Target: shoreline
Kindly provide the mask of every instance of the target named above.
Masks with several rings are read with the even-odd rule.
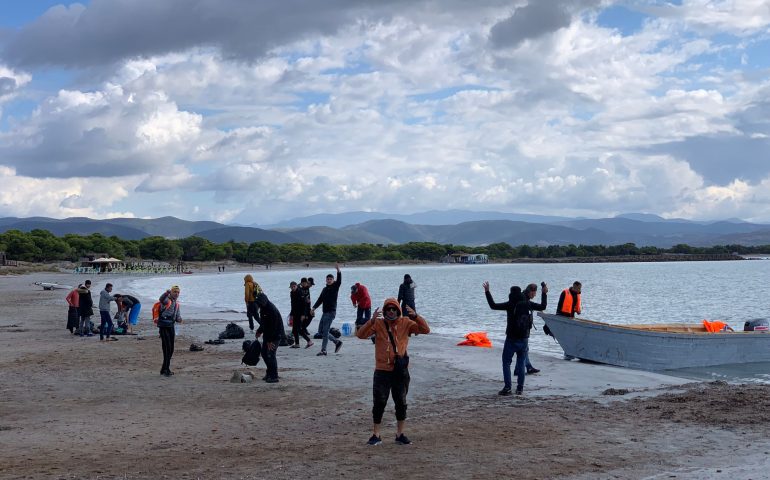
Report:
[[[487,264],[493,265],[508,264],[547,264],[562,263],[566,264],[617,263],[646,263],[693,262],[761,260],[770,260],[770,255],[704,254],[663,254],[654,255],[601,256],[593,257],[521,258],[502,260],[490,260]],[[220,266],[225,266],[225,271],[219,273],[271,270],[296,270],[334,267],[335,262],[278,262],[269,264],[243,263],[232,260],[227,261],[185,262],[185,268],[193,273],[217,273]],[[51,273],[72,274],[77,263],[69,262],[27,262],[19,261],[17,266],[0,266],[0,277],[7,275],[23,275],[33,273]],[[416,260],[400,260],[396,261],[382,260],[341,262],[341,267],[366,267],[387,266],[391,267],[429,265],[464,265],[466,264]],[[183,272],[172,271],[164,273],[107,272],[92,274],[75,274],[83,276],[87,275],[131,277],[178,275]],[[466,265],[485,265],[480,263]]]
[[[489,478],[509,475],[515,468],[520,478],[634,478],[669,473],[680,478],[715,478],[717,469],[740,474],[764,471],[770,449],[770,413],[757,408],[770,393],[770,387],[699,382],[613,367],[533,355],[533,363],[543,371],[526,379],[524,397],[500,397],[500,346],[490,349],[455,346],[457,339],[433,334],[410,339],[411,375],[407,432],[415,444],[404,448],[391,443],[395,427],[391,403],[383,420],[383,446],[372,448],[364,445],[371,428],[371,377],[374,364],[372,343],[345,336],[341,354],[316,358],[317,345],[310,349],[278,348],[279,384],[228,382],[233,371],[251,371],[260,379],[265,368],[240,366],[241,339],[190,353],[188,335],[177,337],[172,379],[158,376],[161,357],[159,340],[145,308],[136,337],[120,336],[117,342],[100,343],[97,338],[72,337],[66,330],[66,290],[29,289],[33,276],[0,277],[0,380],[5,387],[0,403],[1,478],[158,478],[162,473],[173,478],[261,478],[267,468],[275,478],[330,475],[363,478]],[[717,457],[700,454],[714,445],[750,445],[755,448]],[[108,456],[84,462],[83,456],[107,448]],[[96,287],[110,280],[118,287],[121,277],[100,276]],[[81,277],[59,273],[62,283]],[[625,395],[604,394],[610,389],[630,391]]]

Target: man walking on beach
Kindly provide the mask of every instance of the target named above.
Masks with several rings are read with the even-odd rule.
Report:
[[[262,292],[261,288],[253,279],[252,275],[248,274],[244,276],[244,297],[246,305],[246,311],[249,324],[249,328],[252,332],[254,329],[254,320],[256,320],[258,324],[260,321],[258,308],[255,299],[256,299],[256,295]]]
[[[516,356],[516,364],[514,372],[517,377],[516,395],[522,395],[524,382],[526,372],[525,367],[528,351],[528,340],[533,321],[532,310],[544,311],[547,304],[547,293],[548,289],[544,282],[542,283],[541,304],[532,302],[537,290],[537,285],[533,283],[528,285],[523,293],[524,298],[517,302],[513,299],[503,303],[495,303],[489,289],[489,282],[484,282],[483,286],[488,304],[492,310],[505,310],[507,314],[506,338],[502,355],[502,361],[504,381],[504,387],[498,394],[504,396],[511,395],[512,384],[510,367],[514,353]]]
[[[113,326],[112,318],[110,310],[111,302],[115,301],[115,297],[111,293],[113,285],[111,283],[107,283],[104,289],[100,293],[99,304],[99,308],[101,320],[100,329],[100,341],[104,341],[105,337],[107,341],[113,340],[117,342],[117,338],[110,338]]]
[[[353,306],[357,308],[357,312],[355,324],[356,331],[371,318],[371,299],[367,287],[360,283],[357,283],[351,287],[351,299]]]
[[[339,290],[341,283],[341,272],[337,263],[336,266],[336,281],[331,274],[326,276],[326,284],[311,310],[311,316],[314,315],[315,310],[319,305],[323,305],[322,311],[323,313],[320,322],[322,341],[322,349],[316,356],[327,356],[326,347],[330,339],[335,345],[335,353],[339,352],[342,345],[342,341],[334,338],[329,332],[332,322],[336,316],[336,312]]]
[[[404,311],[407,306],[416,312],[415,299],[415,290],[416,286],[409,274],[405,274],[403,283],[399,287],[397,300],[400,302],[402,311]]]
[[[582,285],[580,281],[575,281],[571,287],[562,291],[557,306],[557,315],[573,317],[577,314],[582,314],[581,295]]]
[[[78,308],[80,319],[79,337],[87,336],[93,336],[90,327],[90,319],[93,314],[93,301],[90,290],[91,284],[91,280],[86,280],[82,288],[78,288],[79,300]]]
[[[161,295],[159,299],[160,309],[157,323],[159,330],[159,335],[161,339],[163,355],[163,362],[160,374],[167,377],[174,375],[170,368],[170,362],[174,352],[175,330],[175,324],[183,322],[180,312],[180,306],[178,300],[180,293],[180,287],[175,285]]]
[[[396,298],[387,298],[384,303],[382,313],[378,307],[370,320],[357,330],[356,336],[361,339],[366,339],[375,334],[375,369],[373,379],[373,434],[367,443],[372,446],[382,444],[380,433],[382,418],[388,399],[391,393],[395,404],[397,424],[397,435],[394,442],[405,445],[413,443],[404,435],[404,429],[407,411],[407,396],[410,382],[408,349],[409,335],[414,334],[428,334],[430,330],[427,321],[407,306],[407,316],[403,316]]]

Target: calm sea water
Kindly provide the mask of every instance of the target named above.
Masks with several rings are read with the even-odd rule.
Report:
[[[504,339],[505,313],[490,310],[484,298],[482,281],[489,281],[495,301],[505,302],[511,285],[546,282],[550,289],[547,312],[554,312],[560,292],[576,279],[583,283],[583,318],[621,324],[682,322],[697,323],[704,319],[719,319],[739,330],[747,318],[770,317],[770,262],[762,261],[644,263],[447,265],[342,268],[342,283],[336,322],[354,322],[355,310],[349,300],[349,287],[359,281],[368,287],[375,306],[382,304],[385,298],[396,295],[404,274],[409,273],[416,284],[416,308],[429,322],[434,332],[459,337],[471,331],[487,331],[492,341]],[[143,278],[129,281],[128,288],[142,298],[153,299],[172,284],[181,285],[183,307],[187,316],[228,320],[245,320],[243,297],[243,272],[239,273],[181,275],[176,277]],[[254,270],[252,274],[285,317],[289,314],[289,282],[304,276],[314,277],[317,285],[310,291],[314,302],[319,294],[326,274],[333,273],[333,268],[299,270]],[[553,339],[541,334],[542,320],[536,319],[537,329],[530,342],[532,351],[561,356],[562,351]]]

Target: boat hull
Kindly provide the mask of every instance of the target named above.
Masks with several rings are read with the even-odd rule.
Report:
[[[675,333],[637,330],[604,323],[588,321],[550,314],[539,313],[566,355],[585,360],[638,369],[654,371],[683,368],[761,362],[770,362],[770,332],[703,333]]]

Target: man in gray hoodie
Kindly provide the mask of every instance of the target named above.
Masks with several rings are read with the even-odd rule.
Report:
[[[100,341],[104,341],[105,337],[107,341],[115,341],[119,339],[112,337],[111,339],[110,335],[113,328],[113,324],[110,309],[110,302],[115,301],[115,297],[111,293],[113,287],[111,283],[107,283],[104,290],[100,291],[99,306],[101,320],[100,333]]]

